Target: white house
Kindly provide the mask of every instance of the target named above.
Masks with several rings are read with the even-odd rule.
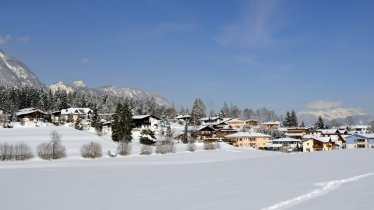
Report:
[[[93,110],[92,110],[89,108],[69,108],[67,109],[62,109],[60,115],[62,120],[67,121],[68,121],[70,115],[71,116],[72,116],[74,122],[79,118],[83,119],[82,120],[82,123],[86,123],[90,122],[90,120],[93,114]]]
[[[353,134],[353,135],[346,137],[346,147],[347,149],[364,148],[374,148],[374,134]]]
[[[159,128],[160,124],[160,118],[157,117],[152,115],[134,115],[132,119],[133,119],[133,123],[135,124],[135,128],[140,130],[141,129],[150,129],[154,131],[155,130]]]
[[[277,151],[292,152],[300,150],[302,145],[302,141],[300,139],[288,138],[281,138],[277,139],[274,139],[267,143],[265,147],[270,150]]]

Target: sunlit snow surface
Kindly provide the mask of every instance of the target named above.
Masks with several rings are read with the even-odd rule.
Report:
[[[184,151],[184,145],[179,145],[177,154],[142,156],[135,154],[128,157],[110,158],[106,156],[98,160],[86,160],[79,157],[79,147],[86,142],[93,140],[100,143],[105,150],[115,150],[115,144],[91,134],[64,127],[44,127],[40,128],[26,128],[0,129],[0,142],[12,142],[21,140],[34,148],[41,142],[49,140],[50,130],[57,130],[61,135],[69,156],[63,160],[53,161],[45,161],[37,158],[24,162],[0,162],[0,209],[52,209],[56,210],[63,209],[174,209],[267,209],[374,209],[374,163],[374,150],[354,150],[292,154],[284,154],[229,147],[222,145],[221,151],[204,151],[200,149],[193,153]]]

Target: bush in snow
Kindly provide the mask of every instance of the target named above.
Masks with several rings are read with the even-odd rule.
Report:
[[[55,131],[54,130],[51,134],[51,140],[50,142],[46,142],[39,145],[38,145],[37,149],[37,153],[40,158],[48,160],[53,159],[58,159],[62,158],[66,156],[66,151],[65,146],[61,144],[61,136]]]
[[[190,143],[187,144],[187,151],[194,152],[196,149],[196,145],[195,144],[190,142]]]
[[[220,149],[220,144],[217,142],[204,142],[204,149],[207,150],[215,150]]]
[[[151,155],[153,151],[153,147],[149,145],[142,145],[140,152],[140,155]]]
[[[30,159],[34,157],[33,151],[32,151],[31,147],[23,143],[17,143],[19,144],[15,144],[13,148],[14,150],[14,159],[17,160],[25,160]]]
[[[122,141],[118,143],[117,150],[117,154],[124,156],[132,154],[131,153],[132,148],[131,143],[124,141]]]
[[[30,159],[34,157],[31,147],[23,143],[10,144],[4,143],[6,144],[0,144],[0,158],[2,161],[9,160],[25,160]]]
[[[175,153],[175,147],[174,140],[170,139],[166,139],[168,140],[159,141],[156,146],[156,153],[159,154]]]
[[[90,143],[83,145],[82,144],[81,151],[81,156],[84,158],[97,158],[102,157],[102,148],[100,144],[99,143],[91,142]]]

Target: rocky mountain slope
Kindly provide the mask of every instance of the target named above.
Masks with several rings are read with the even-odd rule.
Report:
[[[37,88],[41,88],[44,86],[43,85],[39,80],[36,75],[34,75],[28,67],[23,63],[17,59],[8,55],[4,51],[0,50],[0,85],[3,86],[31,86]]]

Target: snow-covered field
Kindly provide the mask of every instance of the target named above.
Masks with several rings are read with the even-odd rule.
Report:
[[[23,162],[0,162],[0,209],[52,209],[56,210],[63,209],[171,209],[257,209],[261,210],[282,209],[374,209],[374,154],[374,150],[351,150],[293,154],[285,154],[235,148],[223,145],[221,151],[210,151],[182,152],[182,144],[176,154],[144,156],[136,155],[112,158],[106,157],[96,160],[87,160],[79,157],[79,146],[90,141],[98,141],[105,150],[115,150],[115,144],[90,134],[64,127],[43,127],[41,128],[24,128],[0,129],[0,142],[22,141],[34,147],[41,142],[49,140],[49,132],[56,129],[61,134],[63,143],[68,148],[68,158],[55,161],[46,161],[36,158]]]

